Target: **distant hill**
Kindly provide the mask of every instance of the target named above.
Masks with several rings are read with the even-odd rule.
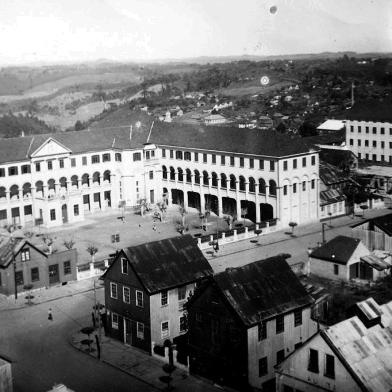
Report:
[[[55,132],[55,129],[50,127],[44,122],[40,120],[35,117],[28,115],[23,116],[21,115],[15,116],[12,114],[7,114],[0,117],[0,138],[4,138],[17,137],[24,135],[42,134]]]

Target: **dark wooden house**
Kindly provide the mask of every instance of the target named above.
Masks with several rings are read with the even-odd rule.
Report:
[[[107,329],[110,336],[151,353],[155,345],[162,347],[165,341],[170,340],[187,332],[187,324],[184,312],[184,305],[190,294],[194,292],[196,283],[211,275],[212,269],[190,234],[122,249],[102,278],[105,286],[105,300],[107,312]]]
[[[242,390],[250,387],[266,390],[274,390],[274,366],[281,361],[300,344],[317,331],[317,324],[311,318],[311,305],[313,301],[290,268],[286,261],[287,255],[280,255],[218,273],[198,288],[188,304],[190,372],[211,379],[216,382]]]

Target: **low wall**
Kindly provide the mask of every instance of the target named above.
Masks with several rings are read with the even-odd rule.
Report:
[[[104,259],[106,260],[98,261],[93,263],[89,263],[77,265],[77,281],[87,279],[94,277],[101,276],[109,266],[109,262],[108,259]]]

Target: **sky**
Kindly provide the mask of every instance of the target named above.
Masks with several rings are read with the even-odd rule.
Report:
[[[20,64],[40,62],[72,62],[105,59],[121,61],[133,60],[176,59],[204,56],[255,55],[269,55],[347,51],[368,52],[392,51],[392,0],[191,0],[0,0],[0,64]]]

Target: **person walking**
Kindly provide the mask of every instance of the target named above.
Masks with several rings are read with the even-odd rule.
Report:
[[[50,308],[49,307],[48,314],[48,320],[53,321],[52,309]]]

